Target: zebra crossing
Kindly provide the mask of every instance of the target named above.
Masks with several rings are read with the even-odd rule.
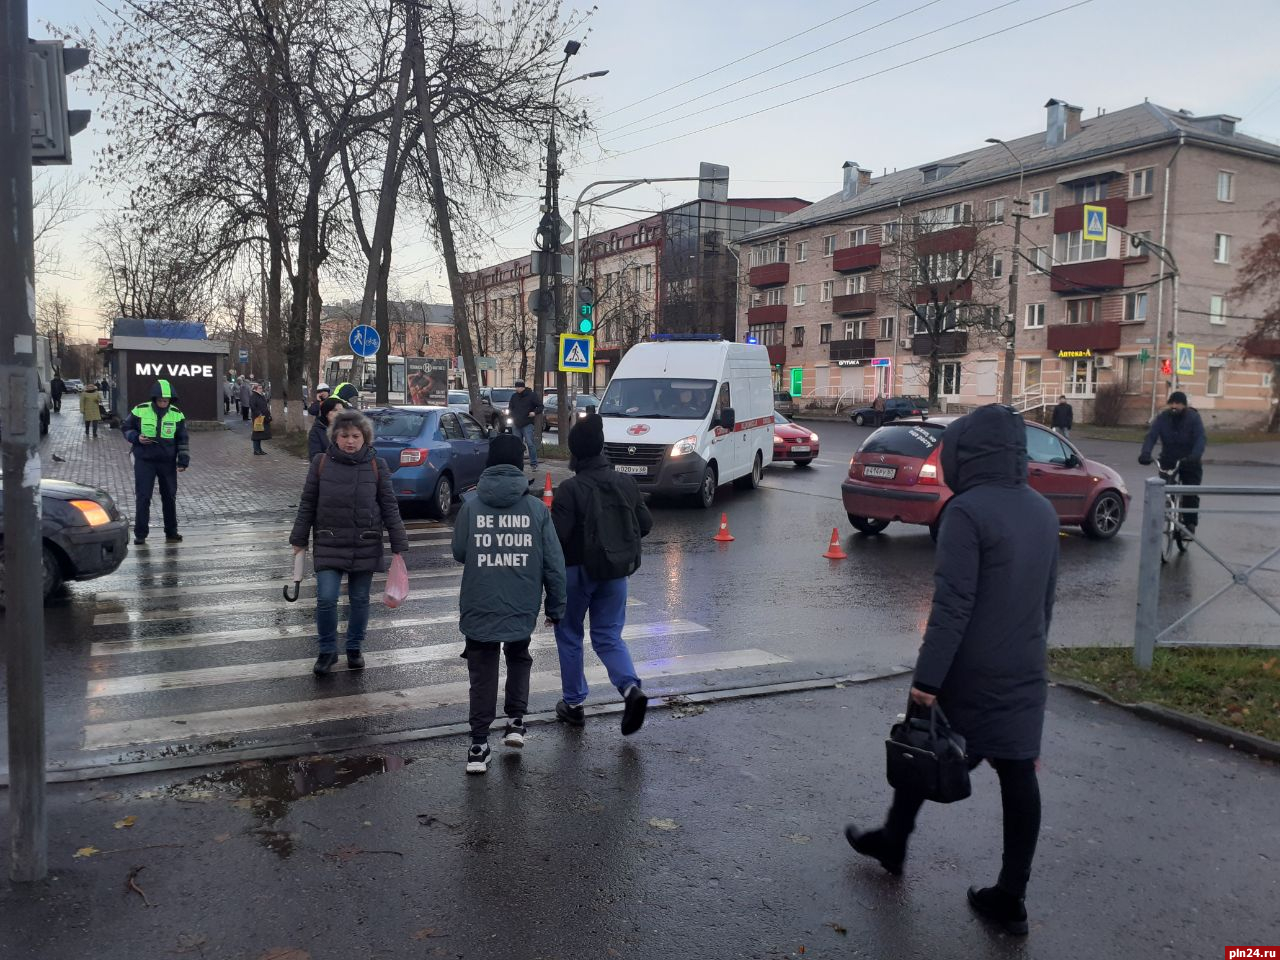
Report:
[[[464,720],[468,688],[457,623],[461,570],[450,553],[451,528],[435,521],[409,522],[410,598],[393,611],[379,603],[383,575],[376,575],[362,671],[339,670],[319,681],[309,671],[314,657],[314,580],[304,581],[299,602],[285,603],[280,588],[291,582],[287,524],[250,524],[184,528],[182,545],[135,547],[118,572],[93,584],[81,723],[75,729],[81,755],[138,759],[177,749],[224,750],[328,737],[424,728]],[[789,662],[784,656],[716,636],[706,625],[676,616],[633,595],[624,634],[651,695],[729,684],[733,671],[773,671]],[[533,635],[532,710],[549,710],[560,687],[553,632],[541,626]],[[588,681],[603,700],[615,697],[601,666],[588,670]]]

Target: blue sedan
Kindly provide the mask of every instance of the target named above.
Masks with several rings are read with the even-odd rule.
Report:
[[[376,452],[391,466],[393,491],[401,502],[425,502],[434,517],[445,518],[458,493],[475,486],[488,461],[489,433],[469,414],[437,406],[403,406],[364,411],[374,425]]]

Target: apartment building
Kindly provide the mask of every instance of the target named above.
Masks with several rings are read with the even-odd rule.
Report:
[[[636,343],[657,332],[712,332],[733,339],[738,313],[738,262],[731,241],[809,205],[800,198],[748,198],[723,201],[695,200],[607,230],[590,230],[581,242],[582,280],[595,291],[596,351],[592,391],[603,390],[623,353]],[[529,295],[539,287],[528,256],[470,272],[467,277],[469,323],[477,354],[492,360],[486,383],[509,386],[516,378],[530,380],[534,369],[537,321],[528,308]],[[562,312],[567,315],[572,295],[566,286],[562,294]],[[554,383],[554,369],[548,370],[547,387]]]
[[[432,304],[415,301],[388,301],[388,341],[383,348],[392,355],[454,360],[456,356],[452,305]],[[321,358],[350,354],[349,336],[352,329],[359,321],[361,306],[360,301],[347,300],[323,305],[321,315],[322,345]]]
[[[995,402],[1001,395],[1005,346],[1012,325],[1015,359],[1013,393],[1027,410],[1066,394],[1087,420],[1099,388],[1114,383],[1123,393],[1124,422],[1143,423],[1175,385],[1186,391],[1210,425],[1251,426],[1265,422],[1275,401],[1276,343],[1247,342],[1262,304],[1230,300],[1243,250],[1260,237],[1266,205],[1280,195],[1280,147],[1236,131],[1236,118],[1226,115],[1198,116],[1146,103],[1084,120],[1080,108],[1054,98],[1047,103],[1045,130],[879,177],[848,161],[841,191],[742,238],[739,335],[768,345],[784,390],[794,382],[811,402],[870,400],[878,394],[926,394],[936,349],[940,399],[950,407]],[[933,329],[914,306],[937,300],[937,286],[916,275],[923,262],[957,275]],[[1109,228],[1106,242],[1084,240],[1084,205],[1105,205]],[[1014,266],[1015,215],[1022,215],[1014,322],[1009,322],[1009,277]],[[1194,346],[1194,372],[1176,374],[1176,343]]]

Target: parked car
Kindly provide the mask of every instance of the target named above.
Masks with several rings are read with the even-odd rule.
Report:
[[[910,417],[926,416],[929,410],[926,398],[911,396],[885,398],[883,411],[878,411],[870,405],[854,409],[850,416],[854,423],[860,426],[868,425],[877,426],[898,419]]]
[[[457,411],[470,412],[470,396],[467,390],[449,390],[447,396],[447,405],[452,409]]]
[[[805,427],[799,426],[775,410],[774,417],[774,437],[773,462],[786,461],[794,463],[796,467],[807,468],[819,454],[819,436]]]
[[[942,436],[947,425],[958,418],[948,416],[923,420],[904,420],[883,426],[867,438],[852,458],[846,479],[842,483],[842,500],[851,525],[864,534],[878,534],[894,521],[928,526],[936,540],[939,521],[952,493],[943,480],[940,458]],[[1027,422],[1028,483],[1052,503],[1063,526],[1081,526],[1090,539],[1105,540],[1117,535],[1127,515],[1130,497],[1120,474],[1106,465],[1086,458],[1067,440],[1039,425]]]
[[[393,489],[400,502],[425,502],[434,517],[444,518],[459,493],[475,486],[486,465],[490,433],[469,414],[438,406],[402,406],[364,411],[373,423],[375,432],[374,447],[391,468]]]
[[[84,387],[83,381],[78,378],[68,378],[64,380],[64,385],[67,392],[74,392],[78,393],[83,391]]]
[[[796,415],[796,407],[795,400],[790,393],[784,392],[774,392],[774,407],[775,411],[788,417]]]
[[[506,426],[506,420],[508,416],[508,407],[511,399],[515,393],[515,389],[508,387],[487,387],[480,390],[480,394],[484,409],[479,412],[483,421],[489,426],[499,430]]]
[[[544,411],[544,430],[558,430],[558,394],[550,392],[543,397]],[[594,407],[598,409],[600,402],[597,397],[587,394],[578,394],[574,401],[577,419],[586,416],[590,407]]]
[[[128,542],[128,521],[118,510],[113,500],[106,492],[71,482],[45,479],[40,481],[42,548],[40,560],[43,573],[43,594],[46,599],[68,580],[87,580],[105,576],[115,571],[127,556]],[[4,605],[3,567],[5,560],[3,541],[0,537],[0,608]],[[3,530],[3,502],[0,498],[0,530]]]

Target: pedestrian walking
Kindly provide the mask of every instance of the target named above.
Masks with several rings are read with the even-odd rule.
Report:
[[[552,516],[564,552],[568,589],[566,614],[555,628],[563,695],[556,707],[557,718],[573,726],[585,724],[583,705],[589,692],[584,670],[584,624],[589,615],[591,645],[625,702],[621,727],[623,735],[630,735],[642,727],[648,703],[623,636],[629,577],[641,563],[641,540],[652,528],[652,519],[634,478],[616,473],[604,454],[603,420],[594,413],[579,419],[567,436],[574,476],[560,484],[553,501]]]
[[[79,398],[79,403],[84,425],[86,438],[91,435],[95,440],[98,436],[98,425],[102,418],[99,394],[96,385],[90,382],[85,387]]]
[[[152,388],[150,401],[134,407],[122,426],[123,437],[132,445],[135,480],[135,545],[144,545],[149,532],[150,505],[154,486],[159,485],[166,543],[177,543],[183,541],[178,531],[176,508],[177,475],[189,467],[189,442],[185,416],[175,403],[171,386],[168,380],[158,380]]]
[[[316,454],[326,451],[329,443],[328,435],[329,423],[334,411],[340,409],[346,409],[347,405],[335,396],[328,396],[319,406],[308,435],[308,457],[312,460]]]
[[[1053,407],[1051,422],[1052,429],[1065,438],[1069,438],[1074,418],[1074,411],[1072,406],[1067,400],[1066,395],[1060,395],[1058,403]]]
[[[1139,463],[1145,465],[1152,464],[1152,452],[1156,443],[1160,442],[1159,466],[1173,483],[1192,486],[1201,485],[1203,478],[1202,458],[1208,443],[1202,419],[1197,410],[1189,406],[1186,394],[1182,391],[1174,391],[1169,396],[1166,408],[1151,423],[1139,457]],[[1188,533],[1194,534],[1198,524],[1199,496],[1185,494],[1180,497],[1180,523]]]
[[[55,374],[50,382],[50,394],[53,405],[53,411],[57,413],[61,412],[61,401],[63,396],[66,391],[65,383],[58,372]]]
[[[314,399],[307,408],[307,414],[314,418],[319,416],[320,408],[324,401],[328,399],[331,393],[328,383],[321,383],[317,385]]]
[[[533,391],[528,388],[523,380],[516,380],[514,384],[515,392],[508,403],[508,415],[512,422],[512,432],[522,439],[527,450],[531,470],[536,471],[538,464],[538,451],[536,443],[536,417],[543,413],[544,408],[541,400]]]
[[[1027,484],[1026,426],[1021,416],[1003,405],[988,405],[949,424],[941,441],[943,478],[954,494],[943,514],[936,551],[933,601],[910,692],[911,704],[941,706],[955,731],[965,737],[970,770],[985,760],[996,770],[1000,784],[1004,820],[1002,866],[995,886],[969,889],[968,902],[979,915],[1015,934],[1027,933],[1025,897],[1040,826],[1041,804],[1035,764],[1040,752],[1046,697],[1046,638],[1053,610],[1060,526],[1054,507]],[[897,789],[884,826],[867,832],[846,826],[846,838],[857,852],[875,859],[889,872],[900,875],[923,796]]]
[[[330,428],[330,447],[311,461],[290,539],[295,554],[303,552],[314,539],[313,560],[317,583],[316,615],[318,654],[312,672],[319,677],[329,674],[337,661],[337,605],[342,579],[346,573],[349,605],[345,648],[348,669],[357,670],[366,666],[362,651],[369,615],[369,594],[374,573],[388,568],[383,555],[383,531],[389,533],[392,554],[403,555],[408,549],[407,535],[396,501],[387,464],[374,455],[372,423],[359,411],[343,410],[335,413]]]
[[[261,445],[264,440],[272,439],[271,426],[272,418],[268,402],[261,385],[254,383],[250,397],[250,415],[252,419],[252,433],[253,455],[266,455]]]
[[[486,468],[479,479],[476,495],[465,500],[455,520],[452,548],[455,561],[465,564],[459,601],[460,629],[465,639],[462,657],[468,662],[471,742],[466,759],[467,773],[484,774],[492,757],[487,739],[496,714],[500,653],[505,655],[507,670],[504,707],[505,721],[503,744],[522,749],[527,735],[524,720],[528,705],[532,659],[529,649],[541,606],[549,623],[557,624],[566,612],[566,578],[563,552],[548,508],[531,493],[524,475],[523,445],[517,437],[503,434],[491,441]]]
[[[240,409],[242,420],[246,422],[249,420],[250,406],[252,391],[252,381],[244,376],[240,378],[238,391],[239,397]]]
[[[229,374],[223,384],[224,416],[229,415],[231,410],[233,393],[235,392],[234,378]]]

